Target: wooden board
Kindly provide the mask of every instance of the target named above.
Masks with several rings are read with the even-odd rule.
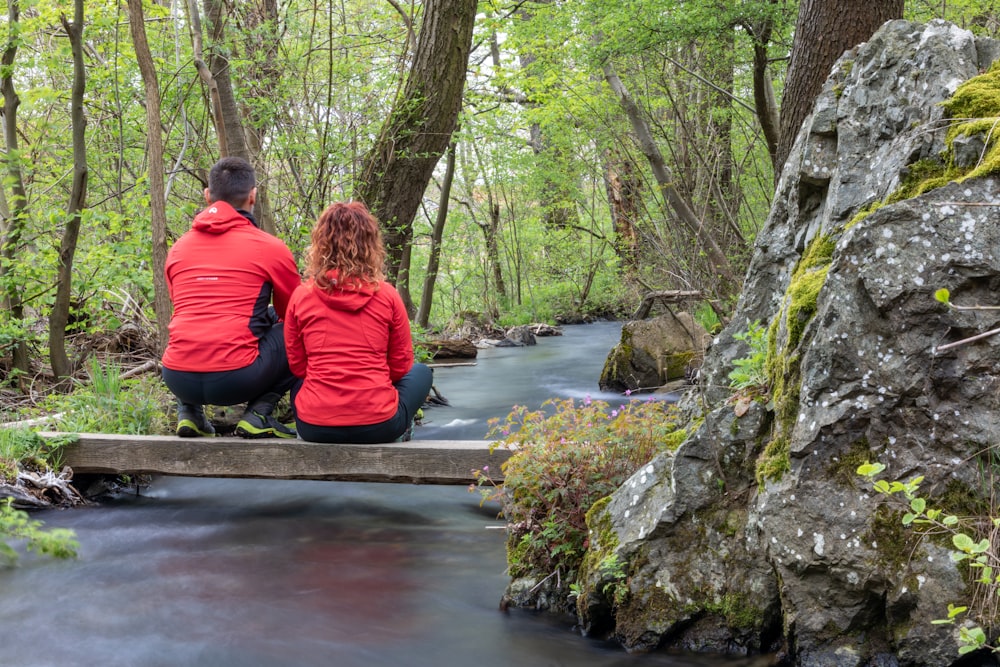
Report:
[[[498,448],[491,453],[488,441],[462,441],[416,440],[411,442],[371,445],[349,444],[315,444],[296,439],[245,439],[233,437],[190,438],[82,433],[78,441],[61,449],[60,465],[68,465],[77,474],[153,474],[182,476],[330,480],[430,484],[467,484],[474,481],[473,472],[487,466],[494,481],[502,481],[501,465],[510,455],[510,451]],[[60,435],[56,433],[40,433],[45,437]]]

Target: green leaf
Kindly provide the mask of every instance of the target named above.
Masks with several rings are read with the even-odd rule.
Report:
[[[885,470],[885,465],[877,462],[875,463],[867,463],[860,465],[857,469],[857,474],[866,477],[872,477],[880,473]]]
[[[938,301],[946,305],[950,305],[950,293],[948,289],[943,288],[935,291],[934,298]]]
[[[879,480],[874,483],[873,487],[878,493],[888,494],[892,493],[889,483],[884,480]]]
[[[923,513],[926,507],[926,503],[925,499],[921,498],[915,498],[911,501],[910,506],[914,513],[920,514]]]
[[[958,517],[954,515],[947,515],[942,521],[943,525],[949,526],[954,525],[958,523]]]
[[[902,523],[907,526],[914,522],[913,521],[917,516],[911,513],[906,513],[902,518]]]
[[[971,553],[975,543],[970,537],[962,533],[960,533],[953,536],[953,543],[956,548],[965,553]]]

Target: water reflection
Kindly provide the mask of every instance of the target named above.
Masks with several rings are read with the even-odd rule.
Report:
[[[20,567],[0,571],[0,631],[4,640],[2,664],[22,667],[79,666],[233,666],[444,667],[572,666],[576,667],[733,665],[742,663],[719,658],[662,654],[631,656],[608,644],[581,638],[568,618],[513,611],[502,614],[497,607],[506,583],[502,524],[495,517],[496,507],[480,507],[478,497],[459,487],[295,481],[162,478],[140,496],[124,498],[105,506],[36,515],[48,525],[74,528],[81,544],[76,561],[53,562],[25,554]],[[457,405],[452,410],[485,431],[484,416],[491,411],[503,413],[533,387],[532,402],[548,391],[586,391],[558,372],[558,367],[582,373],[572,332],[551,348],[570,342],[571,361],[532,362],[533,380],[519,380],[516,369],[526,369],[526,350],[499,350],[478,366],[481,376],[471,386],[497,400],[472,417],[472,389],[459,383],[460,368],[438,377],[439,388]],[[442,408],[422,434],[446,427]],[[599,370],[608,347],[585,360]]]

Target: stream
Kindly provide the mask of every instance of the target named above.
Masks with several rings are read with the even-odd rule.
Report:
[[[498,603],[506,585],[503,524],[496,517],[496,507],[480,507],[479,496],[459,487],[332,482],[210,479],[163,477],[138,494],[95,506],[33,513],[48,526],[74,529],[80,544],[78,559],[59,562],[24,553],[18,566],[0,571],[0,664],[20,667],[91,666],[237,666],[438,667],[463,666],[684,667],[752,664],[722,657],[665,653],[629,655],[613,644],[579,636],[570,618],[521,610],[499,611]],[[488,417],[505,415],[515,402],[535,407],[550,396],[603,398],[595,387],[605,356],[618,339],[618,323],[566,326],[564,336],[540,339],[536,347],[483,350],[475,366],[437,369],[434,384],[452,405],[427,410],[426,424],[415,431],[416,439],[468,439],[484,437]]]

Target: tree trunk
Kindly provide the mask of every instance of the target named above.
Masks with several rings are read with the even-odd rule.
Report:
[[[227,18],[223,0],[204,0],[204,8],[209,39],[207,63],[218,89],[220,114],[225,130],[226,156],[239,157],[251,161],[242,123],[240,111],[236,101],[232,83],[230,64],[228,59],[223,55],[227,50],[225,46],[225,30]]]
[[[416,324],[422,328],[427,329],[437,275],[439,269],[441,249],[443,234],[448,215],[451,189],[454,178],[456,162],[456,146],[454,142],[449,147],[446,159],[446,169],[443,180],[436,219],[432,232],[430,249],[427,270],[425,276],[420,305],[415,320]]]
[[[405,251],[412,243],[412,223],[436,164],[447,148],[460,111],[477,5],[476,0],[428,0],[424,6],[424,15],[410,69],[403,92],[397,100],[374,145],[366,157],[355,187],[355,196],[365,202],[382,224],[388,255],[388,277],[393,283],[399,279]]]
[[[220,157],[230,156],[242,158],[254,164],[249,146],[240,108],[237,102],[232,82],[230,60],[222,54],[230,52],[226,42],[226,28],[229,17],[226,12],[225,0],[204,0],[203,4],[209,37],[207,61],[202,60],[202,40],[201,27],[196,0],[189,0],[189,12],[194,40],[195,64],[201,77],[208,87],[213,108],[213,118],[220,145]],[[255,210],[256,219],[261,228],[271,234],[275,233],[274,219],[266,189],[266,180],[259,172],[257,202]]]
[[[624,156],[617,149],[610,149],[605,152],[605,185],[609,204],[614,235],[613,246],[620,262],[621,272],[628,276],[634,276],[638,271],[640,265],[638,252],[639,248],[636,224],[639,217],[641,180],[636,177],[636,166],[629,156]]]
[[[631,124],[637,141],[650,166],[658,186],[666,202],[689,231],[694,236],[705,253],[714,274],[724,282],[723,292],[735,291],[739,283],[727,258],[703,223],[696,216],[688,202],[675,187],[673,174],[665,162],[654,140],[648,125],[640,110],[631,97],[609,61],[603,67],[606,80],[619,99]]]
[[[870,38],[879,27],[888,20],[902,18],[905,0],[801,0],[781,108],[780,136],[776,158],[775,181],[779,178],[797,135],[834,63],[845,51]]]
[[[49,319],[49,343],[50,361],[55,378],[69,378],[74,370],[66,352],[65,339],[72,294],[72,269],[80,228],[82,211],[85,206],[88,172],[86,146],[86,120],[83,107],[85,88],[85,75],[82,38],[84,22],[83,0],[74,0],[74,18],[71,24],[63,14],[60,19],[70,41],[73,65],[73,77],[71,99],[71,117],[73,156],[73,171],[71,191],[67,212],[69,217],[60,244],[56,293]]]
[[[0,223],[0,281],[2,285],[3,307],[10,313],[11,321],[16,324],[23,324],[24,308],[18,286],[9,273],[21,246],[21,239],[27,219],[27,197],[21,167],[21,158],[19,153],[17,127],[17,111],[20,101],[13,82],[13,66],[19,42],[19,0],[8,0],[8,37],[0,63],[0,86],[4,100],[3,115],[6,150],[7,176],[12,188],[12,196],[9,201],[10,216]],[[13,345],[12,358],[12,369],[20,375],[18,383],[23,392],[30,370],[30,362],[27,344],[22,335]]]
[[[780,170],[777,160],[777,156],[780,133],[780,116],[770,73],[768,49],[773,29],[773,23],[769,18],[755,25],[744,25],[753,42],[753,84],[755,108],[772,164],[773,170],[777,174]]]
[[[210,113],[215,127],[220,150],[220,156],[226,156],[228,153],[226,131],[226,126],[223,115],[218,84],[214,78],[211,70],[204,60],[203,37],[200,15],[196,0],[188,0],[185,6],[191,27],[193,57],[193,61],[200,78],[208,89],[210,102]]]
[[[165,264],[167,252],[167,228],[165,178],[161,116],[161,100],[156,71],[146,34],[141,0],[128,0],[131,33],[140,71],[144,84],[149,160],[149,177],[152,243],[154,302],[158,333],[157,350],[161,354],[167,345],[169,334],[168,326],[171,314],[171,303],[165,277]]]

